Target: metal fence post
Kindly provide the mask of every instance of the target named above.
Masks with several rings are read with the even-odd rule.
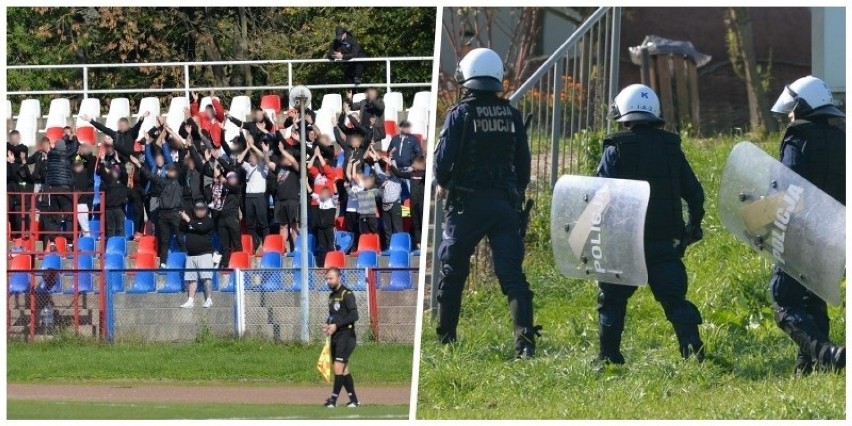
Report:
[[[83,70],[83,95],[84,99],[88,99],[88,90],[89,86],[88,81],[88,67],[84,65]]]
[[[554,104],[552,114],[551,143],[551,169],[550,184],[551,188],[555,187],[556,182],[559,174],[559,152],[562,129],[562,101],[561,97],[563,84],[562,78],[564,74],[564,60],[561,59],[555,62],[554,73]]]
[[[293,64],[292,62],[288,62],[288,88],[292,89],[293,85]]]
[[[189,68],[189,64],[187,63],[188,64],[184,64],[184,90],[186,98],[189,99],[190,97],[190,85]]]
[[[438,284],[441,270],[441,264],[437,249],[442,239],[442,233],[444,204],[444,200],[435,197],[433,204],[435,211],[433,224],[432,247],[432,262],[430,298],[430,311],[433,318],[437,313],[437,308],[438,304],[437,297]]]
[[[610,51],[609,89],[607,102],[612,101],[618,92],[619,84],[620,63],[619,62],[620,54],[621,13],[621,7],[613,7],[612,14],[611,44]],[[608,133],[611,129],[612,124],[611,120],[606,120]]]
[[[245,332],[246,325],[245,324],[245,295],[244,274],[242,269],[236,269],[231,273],[236,274],[235,285],[235,303],[235,334],[238,338],[242,338]]]
[[[391,91],[391,60],[389,59],[387,60],[386,61],[386,93]]]

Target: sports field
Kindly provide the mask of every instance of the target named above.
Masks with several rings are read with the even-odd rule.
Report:
[[[8,342],[8,418],[13,419],[201,419],[224,418],[269,419],[323,419],[346,418],[377,419],[408,419],[412,354],[411,345],[372,344],[366,343],[359,346],[352,359],[351,366],[362,407],[329,409],[320,406],[331,390],[315,370],[315,363],[321,349],[319,345],[284,345],[261,341],[208,338],[185,344],[146,344],[125,342],[112,345],[73,338],[58,338],[51,341],[32,343]]]
[[[683,147],[706,191],[704,240],[690,248],[685,259],[690,281],[689,298],[699,307],[705,320],[701,328],[709,358],[702,364],[680,360],[675,336],[660,307],[647,288],[641,288],[630,301],[622,349],[628,364],[599,371],[592,361],[597,352],[596,284],[563,278],[555,269],[549,242],[549,200],[543,200],[531,226],[525,270],[536,296],[537,323],[544,326],[536,360],[512,361],[511,328],[507,305],[495,282],[476,283],[465,294],[458,345],[442,347],[435,342],[434,323],[426,319],[420,374],[418,419],[472,418],[668,419],[842,419],[846,417],[845,374],[820,373],[799,379],[791,374],[796,347],[774,324],[768,287],[771,267],[721,227],[716,208],[719,178],[729,151],[738,140],[722,138],[705,140],[686,139]],[[844,344],[845,308],[829,307],[833,341]],[[778,134],[760,145],[773,156],[777,155]]]

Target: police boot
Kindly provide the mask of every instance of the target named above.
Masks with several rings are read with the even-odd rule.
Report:
[[[622,338],[623,324],[617,325],[606,325],[599,323],[599,336],[600,350],[597,359],[605,364],[609,363],[614,364],[621,365],[625,363],[625,359],[620,351],[620,346]]]
[[[814,361],[806,351],[804,351],[800,348],[798,351],[797,357],[794,366],[794,370],[796,375],[806,376],[812,373],[815,364]]]
[[[524,294],[510,298],[509,304],[515,326],[515,359],[535,357],[536,337],[541,336],[540,331],[543,327],[534,325],[534,319],[532,297],[532,293],[528,289]]]
[[[776,319],[779,326],[799,347],[801,352],[807,355],[823,370],[834,371],[845,369],[845,347],[835,345],[829,341],[823,332],[819,330],[815,323],[798,317],[785,311],[776,311]]]
[[[457,342],[457,329],[461,307],[461,292],[452,291],[451,285],[442,277],[442,281],[439,285],[438,295],[437,299],[439,303],[438,312],[438,323],[436,331],[441,344],[451,344]]]
[[[532,358],[535,356],[536,342],[536,338],[541,336],[540,330],[543,328],[540,326],[534,326],[532,327],[516,328],[515,335],[515,358],[518,359]]]
[[[693,355],[699,363],[704,362],[704,345],[700,338],[697,324],[678,324],[674,326],[679,345],[679,350],[682,357],[686,359]]]

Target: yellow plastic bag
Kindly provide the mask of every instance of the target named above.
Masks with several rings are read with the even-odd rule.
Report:
[[[330,336],[326,341],[317,362],[316,367],[320,374],[325,380],[327,382],[331,382],[331,376],[332,368],[331,357]]]

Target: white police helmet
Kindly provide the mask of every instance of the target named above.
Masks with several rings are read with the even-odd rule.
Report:
[[[486,48],[476,48],[467,53],[458,64],[455,76],[456,80],[461,83],[465,87],[474,90],[495,92],[499,92],[503,90],[502,84],[504,73],[503,62],[499,55],[493,50]]]
[[[787,85],[771,109],[772,112],[786,115],[793,111],[800,117],[812,116],[826,116],[845,117],[845,114],[833,105],[833,97],[826,83],[820,79],[812,76],[807,76],[797,80],[791,84]]]
[[[610,108],[609,118],[618,122],[639,122],[662,123],[663,121],[660,117],[660,104],[658,96],[650,87],[640,84],[633,84],[622,90],[615,98]]]

